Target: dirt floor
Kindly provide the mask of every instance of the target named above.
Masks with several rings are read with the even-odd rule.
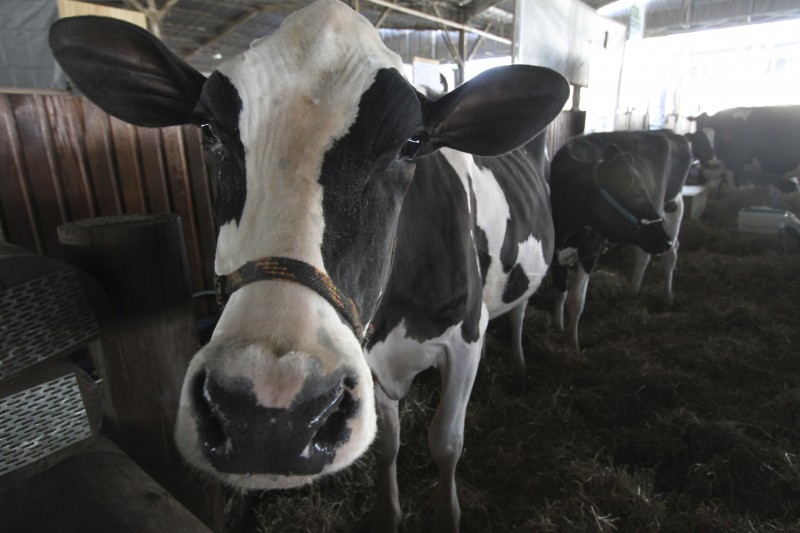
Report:
[[[478,374],[468,412],[464,454],[459,464],[457,480],[462,511],[462,532],[677,532],[800,531],[800,243],[787,236],[760,236],[738,233],[736,216],[741,207],[768,205],[800,211],[798,197],[773,198],[765,188],[734,191],[725,188],[710,200],[703,218],[683,222],[673,308],[662,305],[662,276],[657,259],[649,267],[640,295],[629,295],[626,287],[632,264],[631,250],[610,248],[590,284],[580,332],[582,352],[574,353],[565,335],[554,330],[551,317],[552,291],[546,286],[531,300],[525,327],[526,373],[524,391],[515,387],[511,366],[507,364],[509,325],[502,317],[490,325],[486,357]],[[350,470],[305,489],[232,497],[227,512],[232,531],[295,532],[363,532],[372,501],[374,460],[369,454]],[[428,456],[426,430],[438,396],[438,375],[433,371],[422,374],[401,406],[402,436],[398,473],[404,518],[402,532],[429,531],[437,471]]]

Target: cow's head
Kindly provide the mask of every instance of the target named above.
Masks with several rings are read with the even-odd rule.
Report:
[[[371,375],[362,353],[362,331],[375,312],[390,269],[398,215],[418,159],[443,146],[482,155],[500,155],[526,142],[557,115],[569,93],[563,77],[546,69],[515,65],[490,72],[433,102],[418,94],[403,77],[401,59],[382,45],[377,31],[362,17],[337,0],[319,0],[286,19],[280,30],[224,64],[206,79],[172,53],[149,33],[121,22],[94,17],[65,19],[54,24],[50,43],[61,65],[87,96],[111,114],[138,125],[159,126],[193,123],[204,128],[208,162],[216,189],[216,213],[220,227],[214,266],[228,300],[211,341],[195,355],[185,377],[175,434],[180,450],[193,465],[239,487],[276,488],[298,485],[348,465],[368,448],[376,429]]]
[[[647,167],[639,164],[635,157],[628,153],[621,151],[617,145],[611,144],[606,149],[601,160],[593,165],[593,180],[598,192],[593,208],[598,212],[596,231],[617,243],[633,244],[652,254],[659,254],[668,250],[672,245],[672,239],[664,230],[661,211],[655,199],[657,186]]]
[[[684,135],[690,142],[692,157],[699,164],[700,170],[704,179],[709,180],[717,179],[724,172],[724,168],[715,153],[715,129],[708,127],[709,117],[704,113],[698,117],[689,117],[689,120],[696,122],[696,131]]]

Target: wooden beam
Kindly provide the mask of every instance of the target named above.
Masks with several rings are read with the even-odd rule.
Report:
[[[246,13],[237,19],[224,30],[220,33],[202,43],[192,51],[184,56],[184,59],[188,59],[207,47],[214,44],[233,32],[239,27],[243,25],[259,14],[261,10],[257,10]]]
[[[474,0],[462,8],[466,16],[465,20],[477,15],[490,8],[495,6],[501,2],[497,0]]]
[[[479,47],[482,43],[484,38],[483,36],[478,36],[476,40],[466,56],[465,61],[469,61],[473,58],[477,51]],[[492,24],[490,21],[483,30],[487,32],[491,29]]]
[[[438,17],[419,11],[391,3],[384,0],[364,0],[367,2],[404,13],[410,15],[429,21],[460,30],[483,36],[486,38],[505,44],[512,45],[511,40],[497,35],[485,32],[474,27]]]

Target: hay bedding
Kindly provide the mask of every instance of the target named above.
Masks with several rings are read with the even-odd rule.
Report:
[[[650,266],[640,296],[628,296],[626,289],[633,258],[629,250],[613,249],[606,253],[591,283],[580,331],[583,352],[573,353],[566,338],[551,327],[552,294],[547,286],[532,298],[525,326],[525,346],[528,365],[524,391],[517,390],[505,355],[508,351],[509,324],[501,318],[490,325],[487,351],[474,388],[467,417],[465,451],[458,470],[463,532],[495,532],[800,531],[800,279],[800,244],[785,237],[751,236],[735,231],[738,208],[766,204],[797,210],[797,197],[783,197],[778,205],[763,188],[740,191],[725,189],[710,202],[703,220],[684,222],[675,287],[675,306],[665,310],[661,303],[661,274],[658,260]],[[346,472],[304,489],[231,497],[227,514],[231,531],[295,532],[366,532],[365,520],[372,505],[374,460],[369,456]],[[437,472],[428,455],[426,429],[438,396],[438,376],[433,370],[419,377],[408,399],[401,404],[402,440],[398,469],[402,506],[406,514],[401,531],[429,531]]]

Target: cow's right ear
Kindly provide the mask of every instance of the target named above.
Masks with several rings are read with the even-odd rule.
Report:
[[[449,93],[434,101],[423,102],[423,119],[430,150],[442,147],[447,147],[479,156],[494,156],[506,153],[525,144],[545,128],[561,111],[569,95],[569,85],[563,76],[548,68],[525,65],[510,65],[487,70]]]
[[[49,35],[50,46],[58,62],[75,84],[89,99],[111,115],[138,126],[159,127],[196,122],[194,111],[206,78],[173,53],[151,33],[130,23],[105,17],[83,16],[62,19],[52,24]]]

